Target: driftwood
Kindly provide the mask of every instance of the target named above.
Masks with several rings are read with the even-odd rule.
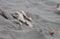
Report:
[[[27,16],[25,12],[21,10],[20,13],[22,13],[25,19],[31,22],[32,22],[32,19],[31,18]]]
[[[6,11],[5,13],[1,8],[0,11],[0,15],[7,19],[9,18],[5,15]]]
[[[59,11],[60,11],[60,3],[57,3],[56,10]]]
[[[15,12],[13,15],[13,17],[19,21],[20,21],[20,25],[24,24],[30,27],[32,27],[32,25],[31,20],[32,22],[31,18],[27,17],[27,16],[24,11],[20,11],[22,12]]]
[[[6,19],[10,20],[13,19],[13,18],[10,13],[6,12],[6,10],[0,9],[0,15]]]

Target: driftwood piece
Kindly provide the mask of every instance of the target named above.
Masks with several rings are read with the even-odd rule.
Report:
[[[32,22],[32,20],[30,16],[29,18],[23,10],[21,10],[20,13],[22,13],[25,19],[31,22]]]
[[[56,10],[59,11],[60,11],[60,3],[57,3]]]
[[[31,20],[32,22],[31,18],[30,18],[26,15],[24,11],[18,12],[18,11],[14,13],[13,16],[13,17],[19,21],[20,21],[20,24],[23,25],[24,24],[30,27],[32,27],[32,25]]]
[[[14,18],[11,16],[12,15],[7,12],[5,11],[7,10],[0,9],[0,15],[6,19],[9,19],[10,20]]]
[[[9,18],[5,15],[7,13],[5,12],[1,9],[0,10],[0,15],[7,19]]]

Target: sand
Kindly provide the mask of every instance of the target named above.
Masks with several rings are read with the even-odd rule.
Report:
[[[4,14],[9,18],[7,19],[0,15],[0,39],[60,39],[60,14],[56,13],[56,9],[55,11],[56,7],[56,5],[59,1],[60,3],[60,0],[0,0],[0,7],[4,12]],[[28,27],[25,25],[24,25],[20,27],[19,28],[19,23],[18,25],[17,20],[12,17],[11,14],[17,12],[15,11],[19,11],[22,10],[26,12],[27,16],[31,17],[33,20],[32,25],[33,23],[33,28]],[[54,35],[52,37],[48,32],[50,31],[54,31]],[[19,29],[22,28],[22,30]],[[0,11],[0,13],[1,13],[1,12]],[[41,30],[42,30],[42,31],[41,32]]]

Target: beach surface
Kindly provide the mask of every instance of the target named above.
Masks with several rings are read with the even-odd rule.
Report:
[[[0,39],[60,39],[60,14],[56,12],[55,8],[56,10],[56,4],[60,2],[60,0],[0,0],[0,7],[4,12],[4,13],[7,17],[9,19],[7,19],[0,15]],[[31,17],[33,21],[32,22],[33,28],[28,27],[25,25],[24,25],[20,27],[19,28],[19,24],[17,24],[17,20],[12,17],[11,14],[16,13],[14,12],[19,11],[22,10],[26,13],[28,17]],[[50,31],[54,31],[54,35],[52,37],[48,32]],[[19,29],[22,28],[22,30]],[[1,10],[0,13],[1,15]],[[42,31],[41,32],[41,30],[42,30]]]

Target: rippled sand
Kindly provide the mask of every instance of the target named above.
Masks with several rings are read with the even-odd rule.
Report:
[[[55,12],[56,6],[57,3],[60,2],[60,0],[0,0],[0,8],[4,11],[6,12],[4,13],[8,18],[8,20],[1,16],[0,17],[0,39],[60,39],[60,14],[59,14]],[[33,28],[26,27],[25,25],[20,27],[22,27],[22,31],[21,29],[20,31],[18,26],[20,26],[14,22],[18,22],[10,15],[13,13],[17,11],[20,11],[21,10],[25,11],[27,15],[33,19]],[[55,33],[53,36],[49,35],[48,31],[54,31]],[[39,31],[42,30],[42,32]],[[1,12],[0,11],[0,13],[1,13]],[[13,20],[13,21],[12,22],[12,20]]]

